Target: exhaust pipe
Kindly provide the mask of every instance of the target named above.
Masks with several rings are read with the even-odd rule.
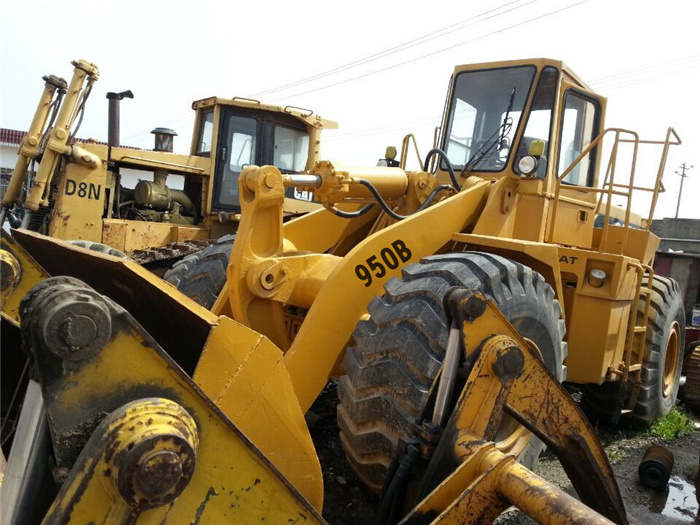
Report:
[[[107,93],[106,97],[109,101],[108,116],[108,146],[112,147],[116,147],[120,146],[120,101],[125,98],[133,99],[134,97],[133,93],[129,90],[118,93],[112,92]]]

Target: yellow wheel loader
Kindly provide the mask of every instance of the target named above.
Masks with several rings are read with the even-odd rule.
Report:
[[[82,250],[36,233],[19,231],[16,238],[3,236],[1,249],[3,359],[18,339],[28,355],[31,373],[0,491],[2,524],[63,523],[147,524],[178,523],[322,523],[323,478],[295,388],[305,379],[294,376],[292,364],[269,339],[226,316],[213,315],[131,260]],[[402,523],[488,523],[513,504],[541,523],[627,524],[624,507],[613,473],[591,426],[554,375],[547,371],[535,346],[518,332],[486,294],[455,286],[445,299],[449,328],[448,360],[459,359],[463,349],[477,351],[466,381],[459,380],[440,425],[417,424],[386,491],[379,521],[393,524],[406,511]],[[581,497],[579,501],[531,472],[515,460],[534,440],[527,426],[559,455]],[[405,494],[419,484],[426,496],[412,505]]]
[[[333,129],[338,126],[306,109],[268,105],[252,99],[211,97],[192,103],[196,115],[189,156],[173,153],[174,131],[164,128],[155,128],[155,150],[143,150],[120,145],[120,103],[125,98],[133,98],[131,91],[109,94],[109,130],[107,143],[77,142],[78,133],[90,94],[100,74],[97,66],[84,60],[73,61],[74,70],[70,82],[53,75],[44,77],[45,87],[29,129],[20,146],[16,165],[0,208],[0,223],[4,223],[9,212],[16,207],[23,212],[23,227],[65,240],[77,241],[80,247],[119,254],[125,252],[139,262],[155,269],[167,270],[177,259],[202,249],[210,240],[235,233],[240,209],[237,191],[237,177],[244,165],[274,164],[284,172],[297,172],[311,168],[319,158],[322,129]],[[293,216],[316,208],[307,195],[290,189],[285,207],[286,216]],[[184,270],[182,265],[169,279],[177,285]],[[190,257],[187,265],[193,264],[196,258]]]
[[[321,470],[303,416],[331,378],[339,378],[338,419],[343,447],[358,476],[381,494],[380,520],[385,523],[488,523],[512,503],[541,523],[627,523],[625,512],[611,469],[590,425],[560,383],[580,384],[593,401],[606,397],[609,415],[626,413],[645,423],[669,411],[677,394],[683,316],[674,283],[653,278],[651,263],[659,241],[630,209],[633,196],[647,190],[653,215],[669,146],[681,142],[671,128],[662,141],[641,140],[633,131],[603,128],[605,102],[559,61],[538,59],[460,66],[455,69],[437,144],[416,172],[397,167],[352,168],[321,160],[304,173],[285,173],[273,166],[245,166],[238,178],[241,220],[228,262],[226,283],[209,311],[132,262],[85,251],[22,229],[3,241],[3,332],[26,349],[33,378],[20,413],[1,497],[8,516],[22,521],[120,523],[321,522],[323,491]],[[559,456],[582,501],[570,498],[529,471],[544,443]],[[284,222],[285,193],[291,188],[311,192],[324,208]],[[657,147],[661,158],[649,189],[635,179],[638,147]],[[612,140],[608,159],[602,163],[604,137]],[[623,211],[612,206],[612,198],[628,200]],[[25,486],[49,488],[39,497]]]

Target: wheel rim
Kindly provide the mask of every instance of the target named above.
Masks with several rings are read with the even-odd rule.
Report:
[[[668,397],[673,392],[676,382],[676,373],[680,357],[680,326],[678,322],[674,322],[671,327],[666,345],[666,350],[664,364],[662,389],[663,393],[663,397]]]

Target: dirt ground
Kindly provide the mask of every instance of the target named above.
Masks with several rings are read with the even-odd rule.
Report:
[[[700,443],[700,434],[699,430],[670,442],[648,437],[629,437],[629,431],[623,427],[620,431],[610,427],[599,427],[598,431],[612,465],[630,522],[634,524],[655,525],[673,525],[687,523],[700,523],[695,483],[698,470]],[[646,487],[639,481],[638,468],[646,451],[653,444],[663,445],[674,454],[674,464],[668,486],[657,490]],[[558,485],[571,494],[576,495],[557,458],[545,452],[536,470],[541,476]]]
[[[640,437],[630,428],[598,425],[596,429],[610,459],[631,524],[670,525],[694,523],[700,525],[700,513],[694,484],[698,471],[700,443],[700,429],[668,443],[648,436]],[[310,410],[313,414],[309,422],[312,428],[312,437],[316,446],[324,473],[325,497],[323,516],[332,525],[369,525],[377,522],[378,497],[364,486],[345,461],[339,440],[335,414],[337,401],[335,385],[331,383]],[[666,447],[673,453],[675,460],[671,478],[667,487],[658,491],[646,487],[639,482],[638,467],[648,447],[653,444],[659,444]],[[573,488],[555,456],[545,452],[535,472],[575,496]],[[499,521],[499,525],[528,524],[533,522],[513,509]],[[696,425],[700,428],[700,416]]]

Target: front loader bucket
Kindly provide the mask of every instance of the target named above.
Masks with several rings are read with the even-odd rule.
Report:
[[[223,466],[214,459],[218,453],[225,455],[225,441],[240,442],[254,458],[252,470],[263,469],[254,479],[267,479],[290,497],[283,506],[304,508],[304,515],[318,521],[317,510],[322,507],[323,489],[320,465],[279,349],[263,336],[227,318],[216,316],[179,293],[175,288],[129,260],[99,254],[31,232],[14,231],[14,238],[3,237],[2,250],[21,255],[26,269],[20,275],[46,283],[35,289],[21,305],[24,348],[31,350],[34,367],[39,371],[52,436],[77,434],[87,439],[105,415],[144,399],[159,398],[177,402],[196,420],[201,444],[206,421],[218,420],[218,427],[227,429],[207,467],[212,477]],[[64,450],[65,470],[75,463],[78,446]],[[85,353],[60,350],[58,358],[53,344],[68,348],[94,346],[98,349]],[[90,421],[89,425],[70,426],[74,421]],[[210,486],[195,488],[203,491],[202,501]],[[31,263],[46,273],[32,272]],[[25,325],[32,310],[33,325]],[[20,283],[16,288],[25,289],[28,283]],[[44,281],[46,274],[59,276]],[[92,335],[96,341],[86,342]]]

